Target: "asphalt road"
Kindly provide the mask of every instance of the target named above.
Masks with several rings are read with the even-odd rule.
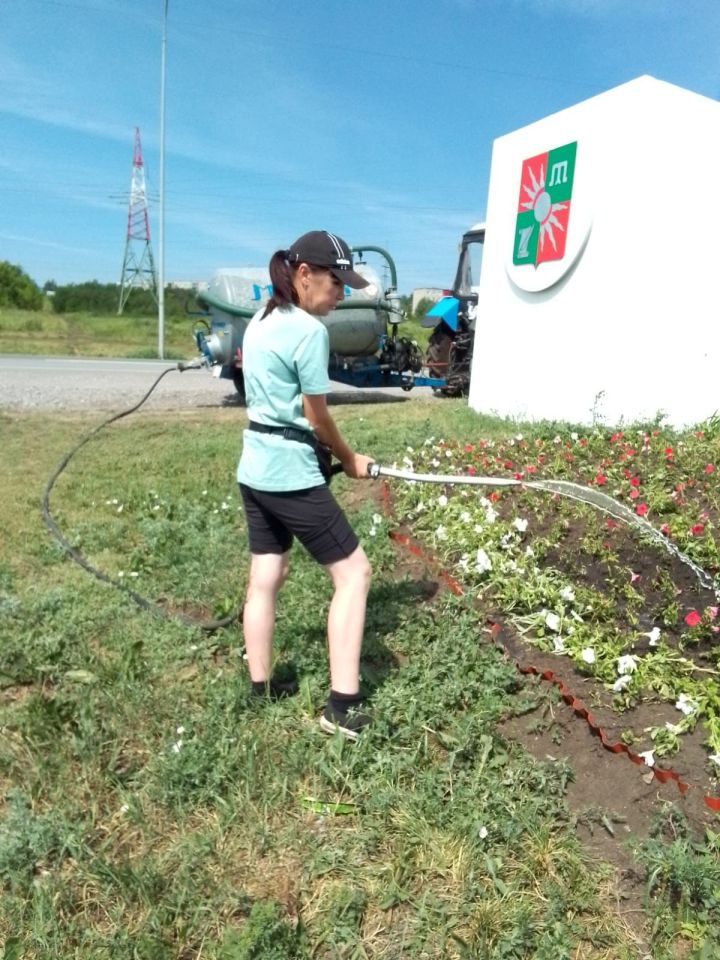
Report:
[[[98,410],[121,411],[140,401],[164,370],[171,370],[158,384],[146,404],[146,409],[169,410],[239,406],[238,396],[230,380],[216,378],[208,368],[178,372],[173,361],[76,358],[0,355],[0,409],[31,411],[49,410],[86,411]],[[424,386],[408,393],[397,387],[373,389],[357,388],[341,384],[333,384],[330,403],[404,402],[414,397],[432,397],[432,391]]]

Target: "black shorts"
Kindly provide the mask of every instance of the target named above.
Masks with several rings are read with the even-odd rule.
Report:
[[[318,563],[325,565],[350,557],[360,543],[347,519],[326,485],[296,491],[280,492],[259,491],[239,483],[246,516],[251,554],[281,554],[288,551],[295,536]]]

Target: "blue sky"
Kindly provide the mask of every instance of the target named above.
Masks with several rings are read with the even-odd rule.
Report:
[[[265,264],[271,253],[308,229],[327,228],[353,243],[384,246],[396,260],[400,292],[419,286],[445,286],[452,281],[460,234],[485,214],[492,141],[497,137],[646,73],[714,98],[720,98],[720,1],[708,0],[365,0],[357,5],[330,0],[169,0],[167,26],[165,275],[168,280],[207,280],[217,267]],[[160,57],[164,0],[0,0],[0,259],[19,264],[38,282],[119,281],[123,256],[135,126],[140,127],[149,192],[158,195]],[[153,250],[158,259],[158,204],[150,207]]]

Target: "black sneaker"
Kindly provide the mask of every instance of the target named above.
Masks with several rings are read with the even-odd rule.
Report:
[[[272,679],[261,686],[252,682],[251,688],[253,696],[259,698],[266,698],[274,702],[291,697],[297,694],[299,689],[298,681],[291,679],[283,681]]]
[[[372,720],[368,715],[353,710],[349,713],[343,714],[333,709],[332,705],[328,703],[319,719],[319,724],[324,733],[331,735],[338,732],[347,739],[357,741],[361,733]]]

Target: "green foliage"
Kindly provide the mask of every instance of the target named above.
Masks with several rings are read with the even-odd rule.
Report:
[[[285,918],[281,908],[275,901],[264,901],[254,903],[247,919],[240,931],[228,930],[225,935],[222,947],[217,956],[218,960],[299,960],[307,955],[304,951],[301,942],[301,937]]]
[[[86,312],[97,315],[117,313],[119,303],[120,287],[116,284],[101,284],[97,280],[76,284],[70,284],[57,287],[52,302],[53,310],[59,314]],[[154,316],[157,312],[157,304],[150,290],[137,288],[131,291],[123,312],[129,316]],[[191,292],[167,286],[165,292],[165,311],[167,318],[185,316],[187,302],[192,300]]]
[[[25,310],[37,310],[42,307],[43,299],[42,293],[33,280],[24,272],[20,266],[13,265],[6,261],[0,261],[0,307],[14,307]]]
[[[28,798],[20,789],[11,789],[6,798],[6,812],[0,823],[0,880],[6,889],[23,892],[28,890],[39,871],[48,871],[77,844],[72,831],[59,814],[51,812],[40,814],[35,813]]]

